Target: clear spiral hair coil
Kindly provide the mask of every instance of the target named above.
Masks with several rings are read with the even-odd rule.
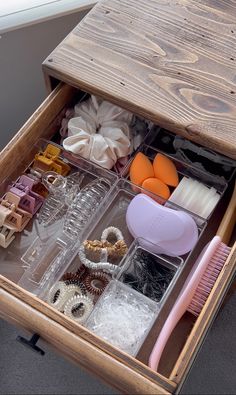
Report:
[[[52,306],[58,310],[63,312],[65,304],[67,303],[70,298],[76,295],[82,295],[83,293],[82,289],[77,285],[66,285],[64,282],[60,281],[54,284],[54,285],[50,290],[47,297],[47,302]]]
[[[91,299],[87,296],[81,295],[77,295],[69,299],[65,306],[64,310],[64,314],[77,322],[81,324],[85,322],[89,316],[93,309],[93,303]]]

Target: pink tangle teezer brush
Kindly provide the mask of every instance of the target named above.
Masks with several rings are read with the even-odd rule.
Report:
[[[228,243],[234,227],[236,219],[236,182],[235,184],[234,191],[229,204],[217,233],[210,243],[206,246],[197,260],[185,283],[183,288],[166,321],[159,335],[149,358],[149,367],[156,371],[158,367],[163,351],[170,336],[175,327],[185,312],[188,311],[197,316],[199,315],[217,279],[232,249],[224,243]]]

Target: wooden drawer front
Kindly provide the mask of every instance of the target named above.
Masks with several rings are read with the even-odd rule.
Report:
[[[0,316],[8,321],[29,331],[37,333],[47,342],[67,358],[77,363],[109,384],[123,393],[142,394],[168,394],[175,389],[175,384],[162,382],[162,386],[157,383],[153,380],[144,376],[141,371],[139,372],[127,363],[125,364],[102,350],[87,339],[82,338],[80,332],[80,328],[74,328],[75,331],[68,329],[63,324],[63,320],[59,325],[58,320],[54,320],[31,306],[34,298],[30,302],[30,294],[28,298],[29,303],[26,303],[21,300],[22,296],[20,290],[18,293],[19,298],[13,295],[1,287],[0,292],[0,303],[1,305]],[[17,293],[17,289],[11,284],[13,293]],[[2,279],[0,279],[2,286],[3,284]],[[42,310],[38,304],[39,310]],[[69,324],[73,324],[72,320]],[[164,387],[168,388],[167,391]]]
[[[149,369],[145,364],[131,357],[107,343],[90,332],[33,295],[29,293],[4,277],[0,275],[0,316],[32,332],[36,332],[44,339],[64,355],[92,372],[123,393],[142,394],[163,394],[174,393],[183,380],[191,364],[192,359],[200,345],[208,328],[214,317],[233,276],[236,265],[236,247],[235,245],[220,275],[202,312],[194,326],[170,376],[166,377]],[[24,155],[22,168],[27,161],[31,160],[29,147],[35,143],[38,138],[51,138],[55,130],[55,119],[67,103],[71,101],[76,93],[75,89],[69,86],[60,84],[49,96],[2,152],[0,162],[1,173],[0,178],[1,182],[15,172],[15,163],[22,160],[22,151]],[[21,165],[16,170],[21,172]]]
[[[116,349],[84,328],[57,311],[36,297],[0,275],[0,317],[31,332],[40,334],[44,340],[51,344],[66,357],[85,367],[91,372],[96,374],[109,384],[118,388],[121,392],[147,394],[163,390],[155,393],[173,393],[183,381],[211,325],[235,274],[236,266],[236,242],[231,253],[198,319],[195,324],[181,353],[168,379],[152,371],[137,360]],[[108,371],[105,363],[97,362],[93,354],[92,349],[97,350],[98,354],[108,361]],[[112,374],[109,369],[116,372],[117,381],[110,381]],[[71,348],[65,345],[76,337],[77,346],[72,342]],[[136,379],[139,384],[140,392],[136,386]],[[124,372],[129,372],[127,376],[123,377]],[[51,332],[48,326],[49,322],[52,328]],[[75,356],[74,349],[79,351]],[[98,371],[97,367],[98,363],[100,367]],[[82,348],[80,342],[84,345]]]

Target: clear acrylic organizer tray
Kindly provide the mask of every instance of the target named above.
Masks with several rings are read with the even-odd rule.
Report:
[[[118,228],[122,233],[125,242],[128,248],[132,248],[134,240],[128,229],[126,222],[126,212],[129,205],[132,200],[137,194],[137,186],[134,192],[134,185],[124,179],[119,179],[112,189],[109,195],[102,203],[99,210],[95,214],[92,221],[84,233],[81,242],[88,240],[100,240],[103,232],[106,228],[113,227]],[[198,232],[198,241],[201,236],[207,224],[204,220],[196,216],[191,213],[191,216],[194,220],[197,226]],[[83,263],[77,254],[72,261],[68,269],[69,272],[75,272],[80,268]],[[191,251],[173,261],[174,265],[181,266],[182,259],[185,263],[193,251]],[[170,208],[174,210],[183,211],[190,215],[190,213],[173,204],[170,204]],[[120,266],[125,262],[126,256],[120,259],[120,262],[116,262],[117,266],[117,270],[120,270]],[[164,260],[169,258],[163,255],[162,254]],[[139,192],[144,192],[140,187]],[[148,196],[151,196],[150,192]]]
[[[47,197],[38,213],[33,216],[23,231],[14,233],[15,238],[7,249],[1,247],[0,268],[0,273],[14,281],[24,288],[40,297],[42,297],[50,286],[57,281],[70,263],[77,251],[80,239],[89,224],[92,220],[97,208],[99,211],[100,203],[106,198],[117,179],[117,177],[104,169],[99,168],[94,164],[81,158],[77,166],[65,160],[62,148],[59,159],[61,159],[71,167],[71,171],[66,178],[74,182],[78,175],[80,185],[78,195],[82,189],[84,195],[82,199],[86,198],[85,191],[90,188],[90,183],[93,183],[93,192],[100,193],[99,200],[94,208],[86,206],[87,199],[83,200],[84,207],[87,207],[87,217],[86,221],[81,222],[81,230],[77,232],[70,232],[72,222],[79,218],[80,199],[72,195],[72,205],[63,204],[71,197],[68,193],[56,197],[56,205],[57,209],[55,214],[53,205],[55,200],[53,197],[51,206],[45,208],[45,202],[48,202]],[[48,144],[55,145],[50,141],[40,139],[35,145],[31,159],[33,160],[35,153],[44,151]],[[43,210],[50,214],[46,221],[42,220],[42,215]],[[1,189],[5,192],[4,188],[11,183],[14,179],[9,179]],[[30,166],[24,168],[24,173],[29,173],[29,169],[32,164],[29,160]],[[99,180],[99,190],[94,189],[94,184],[97,189],[97,180]],[[93,196],[89,196],[91,202]]]
[[[113,279],[108,285],[89,316],[84,325],[88,329],[114,346],[130,355],[135,357],[144,342],[158,315],[159,311],[158,304],[119,281]]]
[[[188,165],[212,176],[218,180],[224,180],[228,183],[232,179],[236,172],[236,161],[225,156],[208,148],[204,147],[181,136],[156,126],[153,128],[155,137],[151,138],[147,137],[145,144],[163,153]]]
[[[139,152],[143,153],[152,163],[157,154],[160,153],[172,161],[175,166],[178,173],[179,179],[179,183],[184,178],[193,180],[199,183],[205,187],[209,190],[211,189],[215,190],[218,195],[218,200],[211,211],[210,214],[203,217],[195,211],[195,205],[192,209],[188,208],[188,204],[182,206],[180,200],[180,204],[176,200],[174,192],[177,190],[178,186],[176,188],[170,187],[171,194],[168,200],[166,200],[159,196],[151,194],[156,197],[156,200],[170,208],[172,204],[181,209],[185,210],[199,218],[199,222],[209,220],[214,211],[218,205],[226,190],[228,185],[224,178],[216,177],[197,168],[184,162],[174,158],[164,152],[162,152],[148,145],[143,144],[140,148],[132,157],[124,170],[124,174],[127,180],[130,180],[129,173],[130,167],[137,153]],[[145,192],[151,196],[149,190]],[[188,200],[191,196],[191,193],[189,193]]]
[[[142,248],[142,243],[140,239],[136,239],[131,245],[127,254],[124,258],[116,272],[113,274],[113,278],[118,280],[157,303],[160,309],[161,308],[175,284],[180,274],[184,264],[184,260],[179,257],[169,257],[167,256],[154,254],[146,249]]]

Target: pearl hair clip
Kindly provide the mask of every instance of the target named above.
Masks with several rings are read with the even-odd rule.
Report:
[[[78,253],[82,264],[83,264],[90,269],[94,270],[102,269],[107,271],[112,272],[117,269],[117,265],[109,262],[108,260],[109,256],[114,258],[114,252],[117,253],[116,243],[119,243],[119,248],[121,243],[122,244],[118,254],[119,257],[123,257],[127,251],[127,247],[124,241],[123,235],[119,229],[115,227],[111,226],[104,230],[101,237],[101,241],[96,240],[92,242],[88,240],[84,241],[81,245]],[[92,255],[96,257],[101,260],[98,262],[94,262],[87,258],[86,253],[88,252],[93,253]],[[113,246],[108,240],[112,238],[117,240]]]

